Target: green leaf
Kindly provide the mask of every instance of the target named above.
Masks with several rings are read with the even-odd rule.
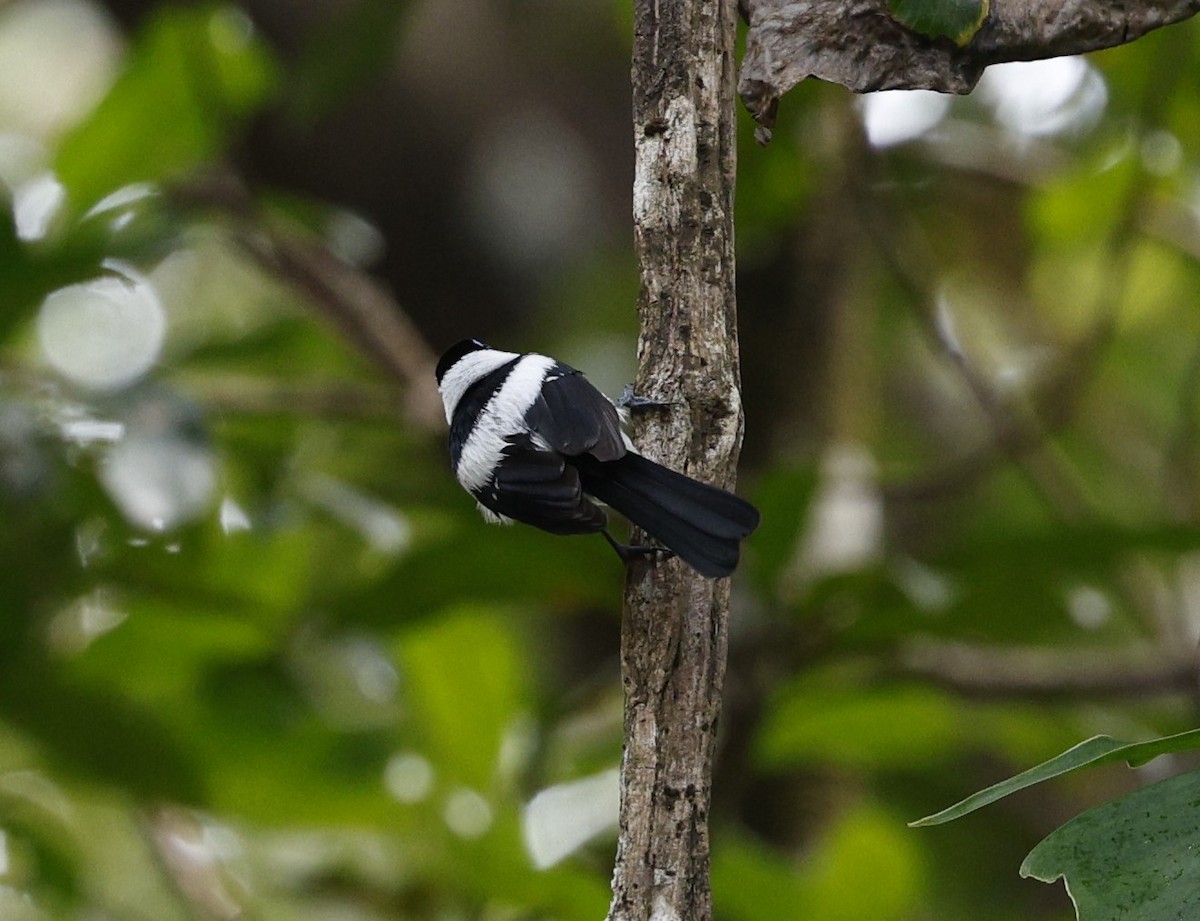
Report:
[[[188,744],[176,736],[160,715],[99,683],[72,682],[61,678],[44,664],[27,661],[0,676],[0,716],[38,741],[53,763],[80,776],[122,788],[146,800],[166,799],[198,805],[208,802],[204,781],[192,758]]]
[[[913,621],[913,629],[978,640],[982,635],[993,641],[1037,645],[1053,642],[1079,642],[1079,627],[1069,615],[1067,597],[1072,586],[1093,586],[1112,595],[1113,616],[1091,634],[1091,642],[1126,643],[1138,625],[1122,606],[1119,592],[1111,590],[1113,572],[1133,553],[1185,553],[1200,547],[1200,528],[1162,524],[1129,527],[1104,524],[1083,526],[1000,524],[993,513],[961,524],[966,530],[950,550],[923,561],[950,580],[955,589],[952,603],[942,620],[928,628]],[[1011,574],[1022,573],[1018,581]]]
[[[963,707],[936,690],[917,687],[869,689],[857,688],[841,689],[805,680],[787,689],[768,713],[756,742],[756,755],[767,769],[789,768],[799,763],[825,762],[868,769],[901,766],[929,766],[960,750],[970,722]]]
[[[1018,791],[1085,766],[1100,765],[1125,760],[1132,768],[1144,764],[1163,754],[1200,748],[1200,729],[1138,743],[1123,742],[1107,736],[1097,736],[1080,743],[1057,756],[1022,773],[969,796],[960,802],[937,813],[909,823],[912,828],[942,824],[956,819]]]
[[[1194,771],[1165,780],[1097,808],[1091,809],[1054,831],[1033,849],[1021,866],[1020,875],[1049,883],[1063,877],[1080,921],[1172,921],[1200,916],[1200,861],[1195,860],[1200,834],[1200,772]]]
[[[8,852],[28,850],[36,867],[38,883],[45,896],[64,904],[70,904],[78,898],[81,872],[81,856],[77,842],[71,840],[71,829],[68,817],[57,813],[45,803],[27,795],[19,789],[0,789],[0,826],[8,836],[7,848]]]
[[[439,773],[480,790],[487,789],[496,773],[503,738],[526,703],[528,666],[515,639],[510,620],[489,610],[462,610],[404,632],[399,643],[403,688]]]
[[[622,573],[619,559],[598,539],[561,540],[531,527],[519,526],[500,531],[483,523],[452,477],[439,468],[424,495],[413,500],[422,504],[440,499],[453,517],[440,515],[440,524],[429,526],[431,537],[400,559],[388,575],[363,591],[346,595],[344,606],[365,621],[394,622],[396,599],[403,598],[405,611],[430,611],[456,604],[464,598],[486,599],[492,603],[537,607],[552,598],[561,607],[619,608]]]
[[[798,916],[797,906],[804,904],[806,893],[805,883],[792,861],[749,838],[734,833],[717,836],[712,855],[712,885],[716,901],[720,904],[724,915],[734,921],[791,921]]]
[[[246,17],[229,7],[204,5],[198,8],[161,7],[138,38],[120,77],[90,117],[62,140],[55,167],[76,209],[84,210],[106,194],[132,183],[173,178],[220,153],[236,118],[243,117],[264,101],[275,82],[275,65],[264,46],[255,41]]]
[[[809,505],[818,483],[818,470],[813,466],[784,466],[773,470],[761,477],[754,490],[753,500],[760,509],[771,509],[771,514],[765,515],[759,528],[753,537],[754,552],[748,555],[756,581],[766,590],[772,590],[779,584],[796,553],[796,546],[807,522]]]
[[[960,46],[966,45],[978,31],[988,13],[989,0],[888,0],[889,9],[895,18],[912,30],[932,38],[947,37]]]
[[[924,892],[926,871],[918,847],[899,829],[894,816],[866,802],[839,813],[809,847],[806,859],[799,864],[753,841],[733,835],[721,835],[713,853],[713,891],[723,913],[734,921],[789,921],[796,918],[818,918],[822,921],[849,921],[866,918],[878,921],[911,917]]]
[[[794,917],[817,918],[827,921],[859,921],[866,918],[882,921],[912,918],[922,901],[924,869],[917,849],[899,826],[894,816],[869,804],[864,804],[844,812],[830,829],[806,869],[807,895],[804,906]]]
[[[0,343],[23,329],[46,294],[60,287],[94,278],[102,261],[109,258],[137,262],[161,257],[175,241],[173,229],[164,223],[163,210],[156,202],[148,201],[125,208],[125,219],[117,230],[108,222],[86,221],[73,225],[50,245],[45,241],[27,242],[18,239],[11,212],[0,215],[0,276],[3,280],[3,305],[0,309]]]
[[[448,864],[440,871],[445,875],[438,882],[443,886],[448,878],[482,903],[525,906],[525,917],[554,918],[563,921],[591,921],[602,916],[612,896],[603,879],[589,868],[574,865],[574,861],[566,861],[546,871],[537,870],[532,865],[521,843],[516,810],[493,800],[500,810],[494,825],[481,839],[472,841],[449,837],[447,849]],[[426,827],[421,836],[428,840],[430,830]]]
[[[1096,252],[1098,242],[1106,239],[1112,228],[1119,225],[1131,193],[1145,176],[1138,160],[1122,156],[1118,141],[1108,145],[1101,145],[1050,184],[1030,194],[1023,203],[1023,221],[1043,258],[1049,258],[1082,274],[1086,271],[1100,278],[1078,279],[1091,282],[1085,294],[1095,295],[1094,287],[1104,276],[1106,266]],[[1065,295],[1069,295],[1072,303],[1093,305],[1095,300],[1086,301],[1069,291],[1065,282],[1076,284],[1075,278],[1067,280],[1059,276],[1045,284],[1045,296],[1052,298],[1046,303],[1056,303]]]

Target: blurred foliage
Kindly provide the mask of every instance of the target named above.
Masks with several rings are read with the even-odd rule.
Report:
[[[611,392],[633,376],[636,276],[629,244],[628,5],[474,4],[436,0],[181,5],[17,0],[0,18],[0,464],[0,917],[7,919],[597,919],[606,911],[613,844],[612,803],[576,803],[560,823],[594,830],[593,841],[544,870],[531,857],[533,795],[612,768],[620,761],[619,564],[602,542],[486,527],[448,474],[442,438],[400,413],[404,389],[360,352],[331,305],[263,256],[263,241],[305,239],[385,282],[434,349],[468,334],[563,356]],[[1140,740],[1196,728],[1193,658],[1200,629],[1200,253],[1197,29],[1187,23],[1084,61],[1009,66],[966,99],[884,94],[856,100],[834,86],[804,85],[784,101],[773,144],[759,149],[742,114],[738,199],[739,301],[748,427],[741,487],[765,512],[735,583],[731,663],[712,818],[715,909],[721,919],[1067,919],[1073,912],[1061,890],[1021,882],[1016,868],[1040,839],[1026,872],[1044,880],[1063,874],[1108,915],[1115,876],[1066,861],[1088,824],[1140,784],[1195,766],[1183,750],[1139,768],[1070,772],[948,826],[915,831],[904,824],[1099,733]],[[1133,794],[1185,802],[1196,774]],[[1192,829],[1138,856],[1165,868]]]
[[[177,179],[218,155],[228,146],[229,135],[239,118],[260,107],[277,78],[272,59],[253,39],[252,25],[241,11],[225,6],[202,5],[196,8],[163,7],[147,22],[126,57],[121,74],[92,114],[59,142],[53,168],[78,207],[86,210],[110,192],[134,183]]]

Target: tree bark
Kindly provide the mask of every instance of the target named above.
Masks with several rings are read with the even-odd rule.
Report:
[[[1150,31],[1188,18],[1200,11],[1200,0],[995,0],[991,0],[980,26],[963,44],[918,33],[899,22],[887,0],[744,0],[748,29],[739,92],[750,112],[768,130],[774,125],[779,97],[809,76],[838,83],[859,93],[890,89],[930,89],[959,95],[971,92],[987,66],[1006,61],[1025,61],[1087,52],[1131,42]]]
[[[743,428],[734,289],[733,200],[735,162],[735,0],[636,0],[632,81],[636,160],[634,190],[635,245],[641,268],[638,394],[666,405],[638,412],[633,423],[635,441],[646,455],[697,478],[729,488],[734,479]],[[712,918],[707,822],[713,757],[726,659],[729,581],[705,579],[678,560],[632,565],[627,576],[621,650],[625,708],[625,750],[622,764],[620,832],[609,921],[684,919],[702,921]]]

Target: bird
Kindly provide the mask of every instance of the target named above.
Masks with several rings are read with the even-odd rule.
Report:
[[[679,557],[706,578],[730,576],[739,562],[741,541],[757,528],[761,515],[753,505],[731,493],[660,465],[638,454],[622,430],[619,409],[575,368],[542,354],[499,351],[477,339],[463,339],[448,349],[438,361],[435,372],[449,427],[450,466],[458,482],[475,500],[485,520],[497,524],[525,523],[557,535],[601,533],[623,561]],[[622,544],[609,533],[605,504],[618,512],[663,546]]]

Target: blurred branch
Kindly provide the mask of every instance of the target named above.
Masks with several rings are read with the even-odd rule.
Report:
[[[942,687],[967,696],[1032,699],[1079,697],[1128,697],[1195,693],[1200,679],[1200,662],[1194,652],[1188,655],[1168,654],[1158,647],[1145,649],[1140,656],[1126,648],[1076,651],[1059,648],[987,649],[964,644],[924,641],[910,645],[899,652],[895,668],[900,675],[925,679]]]
[[[350,340],[382,369],[406,385],[404,404],[406,421],[420,429],[434,430],[444,428],[442,404],[437,392],[434,373],[437,357],[395,299],[372,277],[334,256],[323,245],[293,234],[285,234],[269,227],[239,179],[226,171],[199,179],[175,190],[174,199],[185,206],[216,208],[238,219],[237,241],[263,268],[292,287],[337,324]]]
[[[1057,497],[1056,504],[1062,512],[1072,491],[1080,501],[1086,495],[1073,484],[1066,466],[1043,451],[1034,468],[1022,460],[1039,451],[1046,439],[1067,422],[1108,341],[1115,334],[1119,311],[1127,290],[1134,240],[1139,233],[1157,233],[1191,254],[1200,257],[1200,245],[1190,213],[1166,207],[1150,212],[1146,202],[1154,178],[1143,171],[1130,184],[1105,242],[1108,283],[1099,285],[1092,328],[1071,347],[1052,374],[1045,377],[1029,404],[1053,408],[1051,413],[1036,417],[1029,406],[1016,416],[997,403],[986,381],[978,377],[960,355],[952,355],[969,388],[988,414],[994,429],[990,443],[914,481],[884,486],[887,498],[912,500],[961,491],[992,470],[1000,457],[1022,462],[1044,495]],[[919,256],[918,266],[932,265],[928,252],[899,251],[898,239],[920,240],[920,233],[914,228],[886,239],[880,228],[892,228],[896,216],[883,213],[877,198],[864,196],[862,213],[875,215],[865,225],[875,233],[896,277],[908,287],[915,303],[922,304],[921,326],[931,339],[944,345],[944,337],[928,304],[929,277],[912,267],[911,256]],[[1152,132],[1163,120],[1194,55],[1194,42],[1185,31],[1171,30],[1169,42],[1175,64],[1166,74],[1157,68],[1141,88],[1142,132]],[[1044,169],[1004,170],[996,156],[991,156],[986,171],[1028,187],[1048,185],[1052,175]],[[993,144],[993,151],[1003,151],[1002,145]],[[933,145],[926,145],[926,151],[932,155]],[[1072,501],[1080,512],[1085,506]],[[1020,158],[1029,161],[1027,150]]]
[[[393,420],[397,414],[398,395],[394,387],[363,382],[327,379],[287,380],[273,376],[238,373],[172,369],[169,373],[169,382],[188,396],[202,399],[204,407],[246,414],[297,414],[370,420]],[[61,384],[61,379],[51,371],[4,354],[0,359],[0,378],[28,393],[44,392]]]
[[[398,407],[397,395],[394,388],[357,382],[326,380],[284,380],[271,376],[203,371],[173,371],[170,379],[190,394],[202,395],[205,406],[248,414],[301,414],[310,416],[349,417],[375,420],[395,417]]]
[[[886,500],[921,501],[962,492],[992,472],[1004,460],[1014,463],[1062,520],[1075,523],[1084,518],[1091,504],[1081,485],[1059,454],[1047,448],[1047,441],[1069,422],[1094,360],[1090,357],[1110,333],[1107,321],[1099,323],[1061,358],[1056,367],[1039,382],[1024,404],[1000,399],[989,383],[959,350],[947,346],[931,309],[918,311],[922,329],[935,345],[935,351],[945,355],[958,370],[972,396],[988,418],[991,431],[988,442],[968,450],[932,471],[906,481],[886,483],[881,487]],[[1040,415],[1033,407],[1045,407]]]
[[[1061,176],[1073,163],[1072,155],[1063,146],[1049,139],[1024,136],[1014,137],[1012,133],[997,126],[948,117],[938,127],[935,138],[925,136],[913,143],[916,148],[930,162],[961,173],[985,176],[1022,187],[1043,188],[1050,186],[1056,177]]]
[[[1051,428],[1039,412],[1037,402],[1024,393],[1018,399],[1004,399],[954,338],[945,319],[929,307],[928,299],[923,299],[920,313],[926,333],[942,347],[944,353],[957,368],[968,389],[989,420],[995,437],[995,443],[1025,475],[1027,479],[1065,522],[1078,523],[1090,509],[1090,502],[1079,479],[1050,443]],[[1058,372],[1051,377],[1057,385],[1053,390],[1060,393],[1066,390],[1061,384],[1069,380],[1078,386],[1083,376],[1080,365],[1092,351],[1092,343],[1107,335],[1102,322],[1062,360]]]
[[[198,921],[239,921],[247,916],[246,910],[231,890],[229,876],[205,835],[205,829],[190,813],[177,806],[162,805],[142,813],[142,822],[146,837],[160,866],[191,917]]]
[[[301,239],[290,239],[253,232],[242,237],[243,246],[263,265],[304,293],[324,312],[333,319],[368,356],[407,385],[405,396],[406,417],[410,423],[432,430],[445,428],[442,403],[436,389],[435,369],[436,357],[407,316],[375,280],[335,257],[323,247]]]
[[[1089,356],[1110,334],[1113,322],[1111,309],[1102,311],[1100,320],[1067,354],[1041,384],[1037,398],[1030,394],[1024,400],[1002,399],[953,334],[949,319],[936,308],[929,290],[936,284],[932,267],[935,263],[916,225],[894,231],[900,216],[887,212],[876,197],[860,193],[856,211],[865,216],[864,228],[875,240],[895,279],[906,288],[920,327],[935,351],[951,363],[987,419],[992,433],[991,442],[973,454],[953,462],[918,481],[884,486],[887,499],[923,499],[948,490],[947,486],[964,486],[993,468],[998,457],[1006,457],[1024,473],[1030,484],[1063,521],[1078,522],[1091,505],[1081,485],[1062,459],[1044,444],[1053,430],[1065,420],[1090,363]],[[1036,409],[1049,393],[1060,397],[1050,403],[1059,408],[1058,418],[1046,419]]]

